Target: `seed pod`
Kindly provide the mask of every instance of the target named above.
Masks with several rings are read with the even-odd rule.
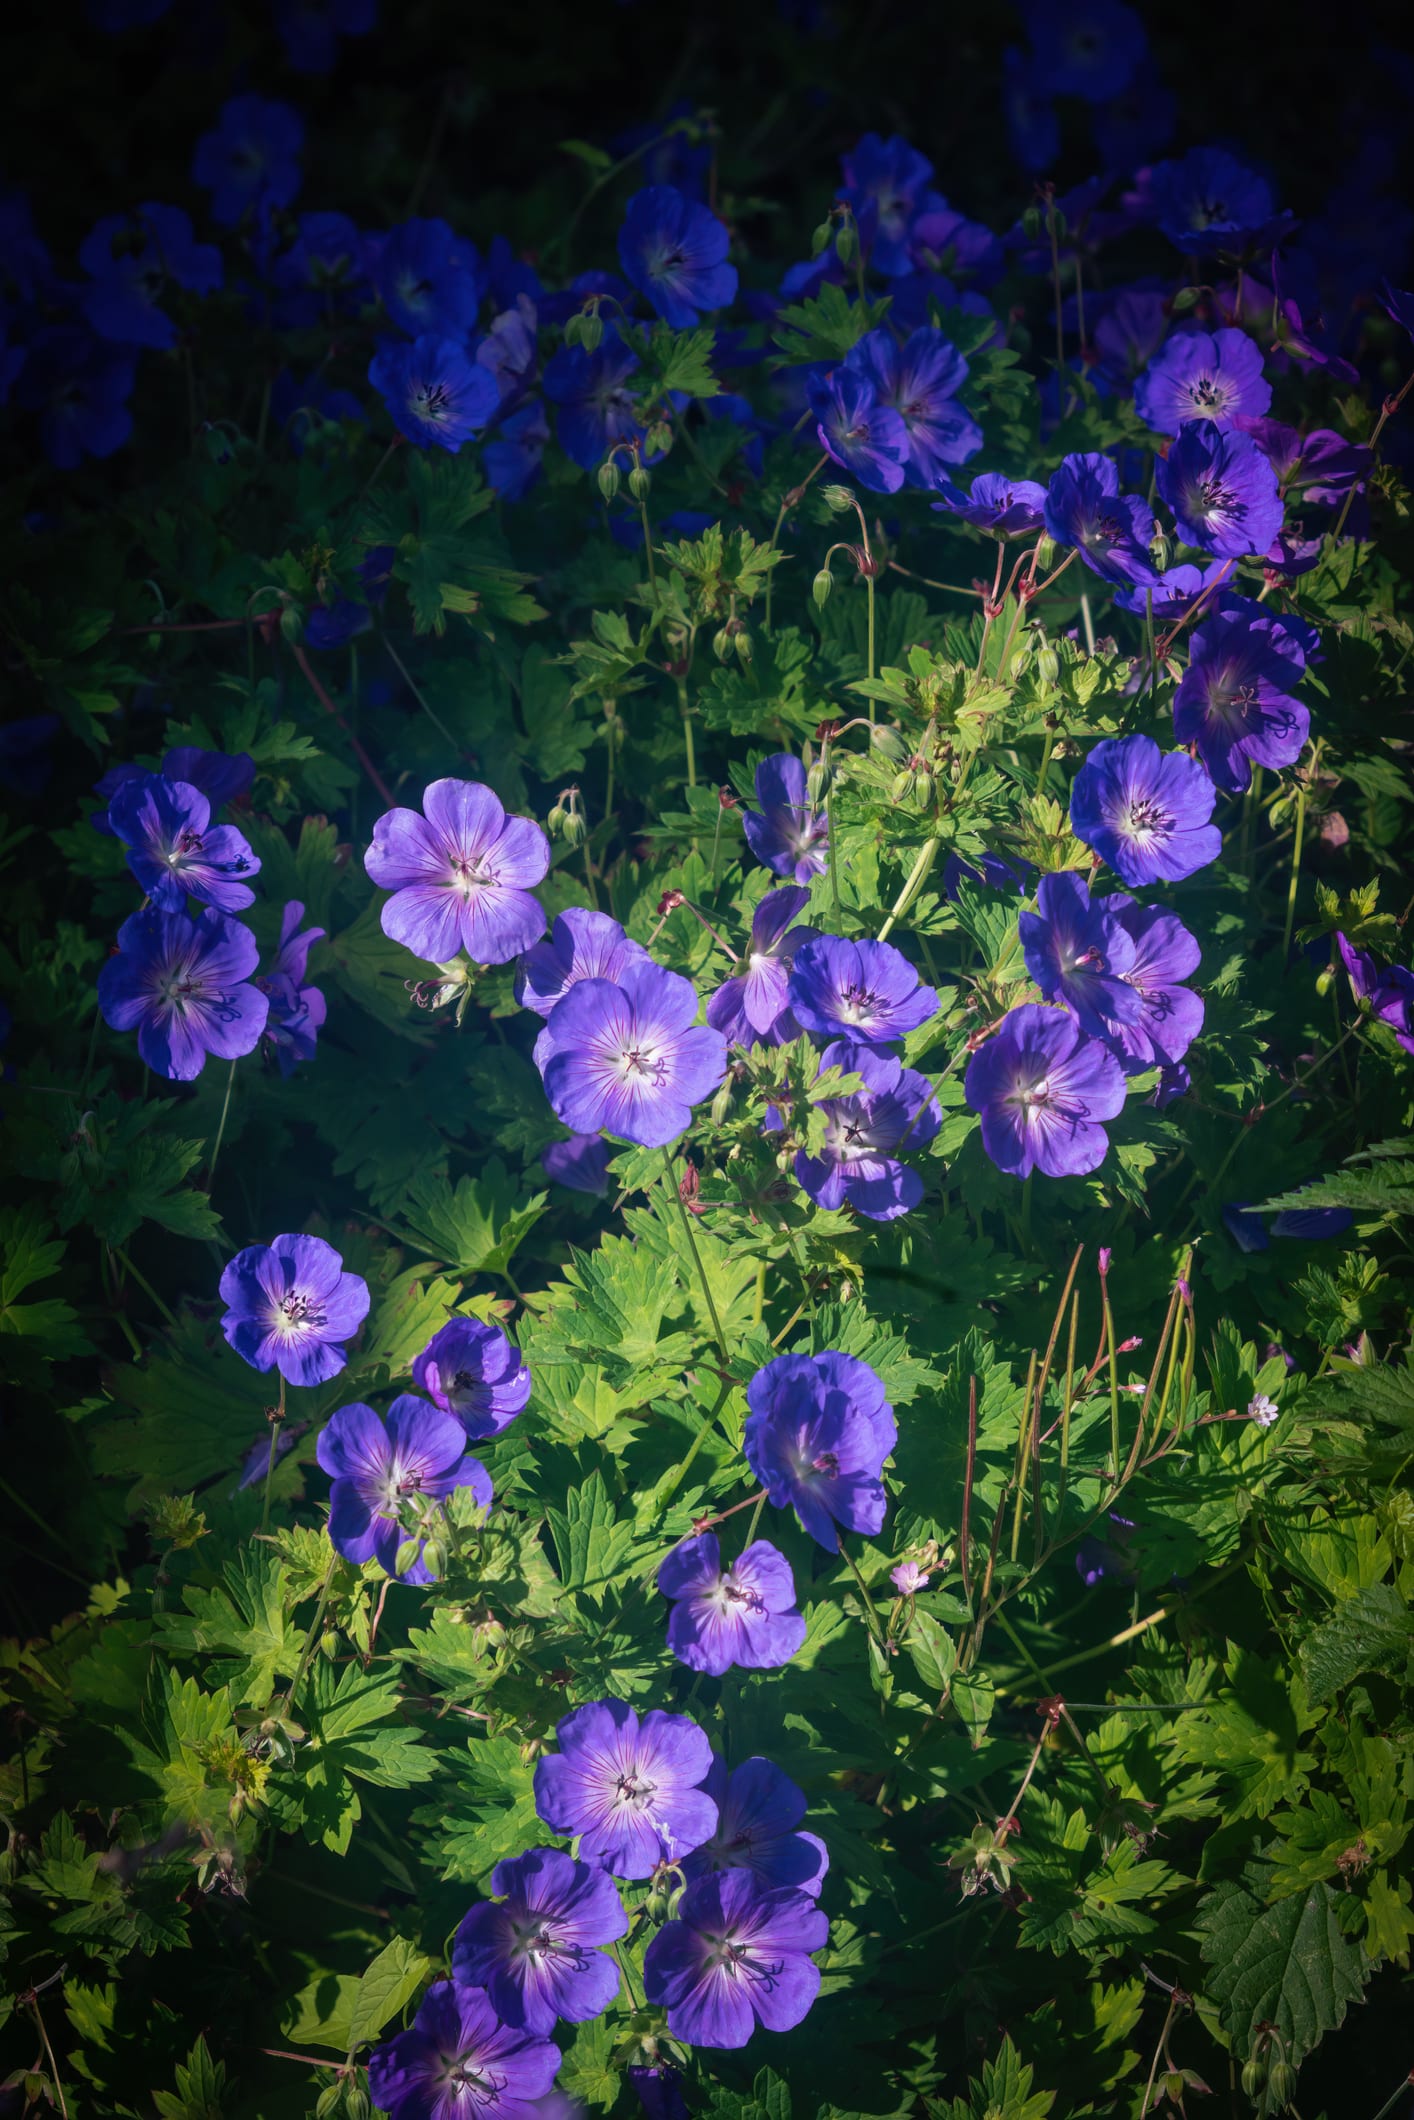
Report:
[[[832,576],[828,567],[823,567],[817,572],[812,585],[812,593],[816,606],[822,609],[829,598],[833,585]]]
[[[640,465],[635,465],[629,473],[628,482],[629,490],[633,499],[641,503],[647,499],[651,486],[651,476],[647,469]]]
[[[597,479],[600,494],[606,502],[612,502],[617,496],[620,489],[620,472],[614,459],[608,459],[598,468]]]

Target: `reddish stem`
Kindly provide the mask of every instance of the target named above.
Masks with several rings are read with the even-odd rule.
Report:
[[[389,808],[395,807],[394,798],[362,744],[324,687],[310,663],[302,645],[291,642],[291,651],[298,667],[326,712],[333,716],[338,726],[348,735],[353,751],[371,782]]]

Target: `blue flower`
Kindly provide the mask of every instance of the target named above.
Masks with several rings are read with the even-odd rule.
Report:
[[[543,381],[544,393],[559,409],[557,426],[560,445],[575,463],[587,470],[595,469],[613,445],[643,441],[644,431],[636,419],[627,379],[638,368],[638,358],[611,328],[606,328],[599,346],[591,354],[582,345],[562,346],[546,365]]]
[[[1139,1013],[1132,1023],[1114,1022],[1105,1040],[1128,1076],[1143,1073],[1156,1066],[1174,1072],[1204,1024],[1204,1001],[1183,984],[1198,968],[1202,954],[1195,937],[1164,906],[1143,906],[1125,894],[1114,894],[1104,902],[1134,944],[1133,959],[1123,977],[1140,1001]]]
[[[314,1059],[317,1035],[328,1013],[324,995],[318,988],[304,984],[309,950],[324,937],[325,930],[315,927],[298,932],[305,906],[299,901],[289,901],[284,908],[277,952],[269,971],[258,976],[254,983],[269,997],[270,1009],[266,1029],[267,1044],[273,1051],[283,1077],[288,1077],[300,1062]]]
[[[1220,857],[1222,832],[1210,822],[1218,791],[1206,770],[1181,750],[1164,755],[1151,737],[1138,732],[1122,739],[1105,739],[1091,749],[1071,788],[1070,819],[1075,835],[1098,852],[1130,887],[1185,878]]]
[[[1138,14],[1121,0],[1040,0],[1026,9],[1036,75],[1053,95],[1074,95],[1096,103],[1105,102],[1125,91],[1148,49],[1147,35]]]
[[[482,466],[489,484],[502,500],[512,502],[520,500],[539,477],[545,448],[550,439],[550,431],[544,407],[537,401],[532,401],[500,419],[494,437],[482,449]]]
[[[731,239],[727,227],[709,208],[670,185],[654,185],[639,191],[629,201],[618,241],[619,258],[626,276],[671,327],[682,330],[695,324],[700,313],[727,307],[735,297],[738,281],[737,269],[726,261]]]
[[[364,860],[371,880],[394,893],[381,910],[383,932],[432,964],[444,965],[462,949],[478,964],[505,963],[521,955],[544,933],[545,913],[532,893],[550,867],[550,845],[542,829],[533,820],[508,816],[494,792],[483,784],[443,778],[424,789],[422,813],[398,806],[377,819]]]
[[[459,340],[427,333],[408,344],[385,341],[369,365],[368,374],[400,432],[419,447],[439,446],[453,454],[494,417],[501,399],[494,375],[470,357]]]
[[[611,1154],[609,1146],[598,1133],[575,1133],[565,1140],[550,1143],[541,1152],[540,1161],[547,1177],[571,1190],[601,1197],[608,1191],[608,1166]]]
[[[454,1979],[464,1987],[483,1989],[503,2023],[542,2035],[552,2032],[558,2020],[580,2024],[600,2015],[619,1995],[619,1968],[601,1946],[615,1942],[628,1931],[628,1917],[612,1879],[602,1870],[553,1849],[538,1848],[496,1865],[490,1880],[493,1899],[474,1904],[457,1929],[450,1957]]]
[[[828,1943],[829,1920],[809,1896],[789,1889],[764,1890],[748,1871],[739,1869],[701,1878],[685,1890],[675,1918],[664,1925],[649,1944],[644,1961],[644,1996],[651,2005],[665,2007],[671,2037],[699,2047],[737,2049],[746,2046],[759,2024],[770,2030],[786,2031],[803,2022],[819,1990],[821,1975],[810,1955]]]
[[[412,2025],[378,2046],[368,2058],[368,2091],[373,2104],[391,2120],[539,2120],[541,2102],[551,2090],[562,2056],[553,2041],[503,2024],[484,1992],[441,1979],[424,1992]]]
[[[491,1507],[492,1483],[480,1462],[465,1452],[465,1435],[457,1419],[410,1393],[394,1399],[385,1420],[361,1401],[339,1409],[320,1434],[316,1453],[321,1468],[331,1476],[329,1535],[332,1546],[346,1559],[359,1565],[375,1558],[388,1575],[416,1586],[434,1580],[421,1543],[411,1564],[397,1569],[398,1548],[416,1532],[413,1517],[418,1500],[441,1502],[456,1489],[468,1488],[481,1510]]]
[[[857,942],[818,934],[795,953],[787,990],[788,1005],[802,1027],[827,1039],[842,1038],[858,1045],[882,1045],[905,1036],[935,1015],[939,999],[933,989],[922,985],[909,959],[890,944],[862,938]]]
[[[367,415],[364,405],[350,392],[331,384],[317,371],[302,379],[286,367],[277,374],[271,388],[270,415],[276,429],[284,433],[294,456],[301,456],[310,445],[330,435],[336,435],[339,426],[351,422],[366,424]]]
[[[442,219],[412,219],[392,229],[379,242],[373,264],[373,279],[391,320],[411,337],[465,335],[474,327],[484,293],[484,271],[476,245],[459,236]]]
[[[1174,335],[1137,380],[1134,393],[1137,412],[1152,428],[1176,435],[1187,422],[1206,419],[1221,427],[1232,426],[1239,416],[1258,418],[1270,407],[1272,391],[1264,376],[1262,350],[1245,331],[1225,327],[1214,333],[1193,332]]]
[[[99,221],[80,247],[79,262],[90,278],[80,297],[85,316],[100,336],[121,343],[167,349],[177,342],[177,326],[160,305],[168,285],[203,295],[222,286],[222,261],[216,247],[195,242],[190,217],[180,208],[148,203],[131,214],[110,215]]]
[[[924,1148],[938,1132],[942,1115],[929,1083],[920,1073],[904,1068],[899,1060],[870,1046],[838,1040],[827,1045],[819,1057],[819,1073],[835,1068],[861,1077],[862,1089],[819,1104],[826,1127],[819,1155],[797,1152],[793,1171],[804,1192],[819,1205],[832,1211],[850,1204],[859,1215],[874,1221],[891,1221],[917,1207],[923,1196],[923,1183],[917,1172],[899,1160],[901,1152]]]
[[[272,278],[279,295],[275,305],[275,321],[286,330],[310,327],[336,316],[349,313],[367,286],[363,240],[350,217],[338,212],[312,212],[300,216],[293,243],[274,262]]]
[[[153,905],[165,910],[182,910],[188,897],[226,912],[240,911],[254,903],[254,893],[241,878],[259,873],[261,864],[242,834],[234,826],[210,826],[211,804],[199,788],[157,773],[124,781],[109,804],[108,819],[113,833],[128,849],[128,866]]]
[[[903,276],[913,268],[906,241],[914,218],[925,207],[942,203],[929,187],[934,165],[898,134],[885,139],[870,131],[842,160],[844,181],[835,196],[851,207],[858,225],[862,250],[872,268],[888,278]]]
[[[456,1317],[440,1328],[412,1364],[413,1381],[438,1407],[456,1417],[471,1442],[501,1434],[529,1402],[532,1381],[529,1369],[503,1330],[473,1318]]]
[[[1237,431],[1223,431],[1211,419],[1186,422],[1165,457],[1156,464],[1157,491],[1173,513],[1179,532],[1186,541],[1223,559],[1266,553],[1282,527],[1283,505],[1274,468],[1250,435]]]
[[[127,441],[134,426],[128,405],[135,379],[135,358],[130,349],[103,341],[84,328],[60,325],[42,329],[31,343],[16,393],[19,403],[38,412],[41,442],[51,463],[60,470],[75,469],[85,456],[107,458]]]
[[[1267,182],[1220,148],[1197,147],[1180,159],[1159,163],[1151,173],[1150,190],[1158,226],[1178,248],[1192,252],[1227,252],[1245,247],[1253,238],[1268,232],[1274,218],[1274,200]]]
[[[99,1008],[110,1028],[136,1031],[139,1054],[150,1068],[167,1079],[187,1081],[200,1074],[208,1054],[231,1061],[253,1051],[265,1030],[268,998],[249,982],[258,964],[258,949],[252,932],[234,919],[208,909],[193,919],[184,912],[163,912],[154,908],[133,914],[117,932],[118,952],[100,970],[97,986]]]
[[[232,755],[200,746],[178,746],[166,753],[161,766],[162,776],[169,781],[185,783],[204,794],[213,812],[246,795],[254,782],[255,762],[246,752]],[[106,806],[100,811],[90,814],[89,821],[93,828],[106,836],[117,837],[108,806],[123,786],[147,778],[143,767],[128,762],[110,768],[100,779],[93,792]]]
[[[630,1706],[609,1698],[580,1705],[556,1725],[557,1751],[542,1754],[533,1773],[536,1815],[556,1833],[580,1836],[580,1855],[619,1878],[634,1880],[650,1877],[661,1861],[678,1861],[707,1839],[717,1825],[717,1807],[701,1788],[713,1760],[707,1734],[689,1717],[653,1709],[641,1719]]]
[[[683,1861],[682,1870],[689,1881],[705,1874],[747,1868],[764,1888],[790,1887],[818,1899],[829,1865],[828,1849],[816,1835],[798,1830],[807,1808],[804,1793],[777,1765],[762,1756],[749,1757],[729,1773],[724,1759],[714,1754],[712,1768],[703,1786],[718,1806],[718,1824],[713,1836]]]
[[[534,1051],[550,1103],[561,1123],[575,1132],[603,1131],[641,1146],[662,1147],[676,1139],[691,1123],[693,1107],[712,1096],[725,1075],[727,1047],[724,1038],[714,1029],[695,1026],[698,998],[689,980],[651,964],[629,965],[614,983],[596,977],[578,981],[555,1007]]]
[[[788,1009],[787,987],[790,967],[798,948],[816,934],[812,928],[791,924],[808,903],[809,891],[794,885],[768,892],[755,909],[749,943],[742,959],[745,969],[728,979],[707,999],[707,1021],[731,1043],[749,1047],[754,1044],[781,1045],[800,1035],[800,1028]]]
[[[1017,46],[1008,46],[1003,53],[1003,113],[1013,154],[1022,169],[1032,176],[1050,167],[1058,157],[1060,149],[1060,128],[1055,105],[1032,57]]]
[[[798,1609],[793,1575],[787,1559],[768,1541],[758,1539],[724,1567],[718,1539],[711,1531],[682,1540],[659,1566],[658,1590],[673,1603],[667,1626],[667,1645],[677,1659],[690,1669],[718,1678],[734,1667],[754,1670],[779,1668],[789,1662],[805,1642],[806,1624]]]
[[[344,1270],[341,1255],[322,1238],[287,1232],[268,1244],[246,1247],[227,1265],[220,1279],[220,1294],[228,1309],[220,1322],[227,1341],[246,1363],[263,1373],[275,1368],[289,1382],[303,1387],[327,1381],[346,1366],[345,1344],[355,1336],[370,1308],[369,1288],[361,1276]]]
[[[293,70],[310,75],[330,73],[336,61],[339,37],[368,35],[378,20],[378,0],[276,0],[275,23]]]
[[[1309,735],[1309,710],[1291,691],[1304,672],[1304,657],[1297,639],[1275,618],[1249,619],[1244,612],[1219,612],[1196,628],[1190,646],[1189,664],[1174,697],[1174,730],[1180,742],[1195,745],[1217,786],[1237,794],[1250,787],[1252,763],[1278,768],[1295,763]]]
[[[976,527],[1000,536],[1029,533],[1041,528],[1047,490],[1034,481],[1010,479],[999,473],[979,473],[973,479],[970,494],[944,480],[936,484],[942,498],[930,504],[936,512],[955,515]]]
[[[828,817],[809,802],[805,767],[793,754],[781,752],[759,763],[754,778],[759,811],[746,808],[742,814],[744,836],[754,857],[778,876],[788,876],[801,886],[826,869],[829,831]]]
[[[961,464],[983,446],[982,430],[955,397],[967,379],[967,362],[942,332],[925,327],[915,330],[902,346],[884,328],[869,332],[851,349],[843,368],[860,376],[873,388],[878,404],[895,410],[902,419],[906,436],[905,476],[910,485],[936,489],[946,482],[946,468]]]
[[[749,1411],[742,1436],[747,1461],[775,1507],[793,1507],[804,1531],[830,1553],[838,1550],[837,1526],[871,1536],[881,1528],[887,1511],[881,1472],[897,1441],[897,1425],[881,1379],[868,1364],[840,1352],[826,1351],[812,1357],[794,1353],[776,1357],[757,1372],[747,1390]]]
[[[211,192],[211,215],[222,226],[233,226],[255,210],[288,206],[298,194],[302,180],[299,158],[304,138],[304,121],[291,106],[252,93],[231,98],[222,108],[217,125],[198,140],[192,163],[193,181]]]
[[[993,1164],[1008,1174],[1023,1179],[1034,1169],[1053,1177],[1082,1175],[1100,1167],[1109,1144],[1102,1122],[1118,1116],[1126,1100],[1125,1079],[1121,1064],[1100,1040],[1087,1037],[1067,1010],[1028,1003],[1011,1009],[994,1035],[970,1058],[964,1084],[967,1103],[980,1116],[983,1147]]]
[[[1113,1024],[1135,1024],[1140,1014],[1140,998],[1125,980],[1135,961],[1135,947],[1107,900],[1092,900],[1086,882],[1072,870],[1044,875],[1038,888],[1038,911],[1021,913],[1018,924],[1026,968],[1045,999],[1062,1002],[1089,1036],[1104,1037]]]
[[[864,486],[874,491],[895,492],[903,485],[911,448],[909,432],[899,411],[881,403],[873,383],[856,370],[842,366],[814,380],[809,389],[810,406],[816,417],[819,444],[835,462],[854,474]]]
[[[1049,481],[1044,512],[1046,530],[1057,543],[1075,547],[1086,565],[1104,579],[1115,582],[1148,583],[1158,579],[1148,549],[1155,530],[1153,515],[1140,496],[1119,494],[1119,472],[1111,459],[1101,453],[1069,454]]]

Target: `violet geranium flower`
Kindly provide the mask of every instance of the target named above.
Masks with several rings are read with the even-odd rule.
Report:
[[[691,1669],[718,1678],[731,1668],[772,1669],[788,1663],[805,1641],[806,1624],[798,1610],[790,1563],[769,1541],[756,1540],[735,1561],[723,1566],[717,1535],[707,1532],[683,1541],[666,1557],[658,1572],[658,1589],[674,1603],[667,1625],[667,1644],[679,1661]]]
[[[1206,769],[1182,750],[1163,755],[1153,738],[1139,732],[1120,739],[1104,739],[1089,752],[1072,785],[1069,817],[1076,837],[1096,851],[1130,887],[1183,879],[1219,858],[1223,834],[1211,821],[1217,791]]]
[[[868,1364],[842,1353],[830,1350],[811,1357],[798,1354],[779,1355],[759,1370],[749,1386],[743,1445],[747,1461],[775,1507],[793,1507],[804,1530],[829,1552],[838,1551],[837,1526],[869,1535],[880,1530],[887,1509],[881,1471],[897,1440],[897,1426],[880,1377]]]
[[[828,1038],[843,1038],[853,1043],[881,1045],[903,1037],[935,1015],[939,1001],[935,990],[922,985],[912,964],[892,945],[867,939],[855,942],[820,934],[796,953],[788,984],[788,1001],[793,1013],[803,1028]]]
[[[289,1383],[306,1386],[324,1382],[346,1366],[345,1343],[353,1338],[370,1309],[369,1289],[362,1277],[344,1270],[341,1255],[323,1239],[301,1234],[283,1234],[266,1246],[247,1246],[225,1267],[218,1288],[228,1309],[221,1322],[227,1341],[246,1362],[263,1373],[275,1367]]]
[[[804,1191],[821,1207],[834,1210],[848,1204],[868,1220],[890,1221],[916,1208],[923,1196],[923,1182],[916,1171],[899,1161],[900,1153],[925,1147],[940,1130],[941,1112],[928,1081],[893,1056],[866,1046],[835,1040],[820,1055],[819,1072],[835,1067],[861,1077],[862,1090],[822,1102],[826,1136],[819,1156],[797,1152],[793,1172]]]
[[[581,979],[556,1006],[534,1050],[549,1100],[560,1121],[575,1132],[604,1131],[641,1146],[666,1146],[690,1126],[693,1107],[715,1093],[726,1072],[726,1042],[717,1030],[694,1025],[699,999],[690,981],[650,963],[628,967],[615,984],[600,978]]]
[[[253,1051],[265,1029],[270,1003],[250,981],[257,968],[259,952],[252,932],[234,919],[209,909],[193,919],[182,912],[163,912],[154,908],[131,915],[117,931],[118,954],[104,963],[97,980],[98,1006],[111,1029],[137,1032],[138,1051],[146,1064],[167,1079],[185,1081],[199,1076],[208,1055],[232,1061]]]
[[[979,473],[973,480],[969,494],[945,481],[938,489],[942,497],[931,504],[935,511],[954,515],[980,529],[998,536],[1024,534],[1041,528],[1047,489],[1032,480],[1010,479],[999,473]]]
[[[653,1710],[642,1719],[622,1701],[608,1700],[581,1705],[557,1725],[558,1751],[541,1756],[533,1776],[537,1816],[556,1833],[579,1836],[580,1855],[622,1879],[648,1878],[661,1861],[676,1862],[710,1837],[717,1823],[717,1807],[701,1788],[713,1758],[707,1736],[691,1718]]]
[[[704,1786],[718,1806],[718,1827],[713,1835],[681,1865],[686,1879],[736,1869],[747,1869],[764,1888],[790,1887],[818,1898],[830,1863],[825,1844],[814,1834],[797,1830],[808,1806],[803,1792],[776,1764],[760,1756],[748,1758],[729,1773],[724,1759],[714,1754],[712,1769]]]
[[[468,1440],[482,1440],[500,1434],[528,1403],[531,1391],[531,1373],[503,1330],[474,1318],[456,1317],[440,1328],[412,1364],[413,1381],[439,1408],[457,1418]]]
[[[545,930],[545,913],[530,891],[546,876],[550,860],[549,842],[539,825],[526,818],[508,817],[496,794],[481,784],[447,778],[430,783],[423,796],[423,814],[397,807],[378,819],[364,865],[373,882],[395,893],[381,908],[382,931],[424,959],[440,966],[463,949],[475,963],[502,964],[525,952]]]
[[[491,372],[469,355],[461,340],[428,332],[408,343],[384,341],[368,366],[368,379],[383,400],[396,428],[411,442],[421,448],[436,446],[454,454],[495,416],[500,404],[500,388]]]
[[[373,2104],[393,2120],[540,2120],[537,2102],[551,2090],[562,2056],[553,2041],[503,2024],[484,1992],[445,1980],[434,1983],[423,1997],[412,2025],[375,2049],[368,2062],[368,2088]]]
[[[331,1476],[329,1537],[337,1552],[357,1566],[375,1558],[388,1575],[418,1586],[436,1579],[424,1560],[422,1544],[410,1565],[397,1569],[398,1549],[415,1531],[402,1512],[419,1499],[439,1502],[456,1489],[469,1488],[481,1509],[489,1508],[494,1495],[485,1467],[465,1451],[466,1435],[456,1418],[410,1393],[395,1398],[385,1420],[361,1401],[341,1408],[321,1432],[316,1449],[319,1466]]]
[[[241,833],[232,826],[210,826],[211,802],[197,787],[159,774],[146,774],[119,785],[109,805],[108,822],[114,835],[126,846],[129,869],[154,906],[165,911],[183,911],[188,897],[228,914],[242,910],[254,903],[254,893],[242,878],[258,873],[262,865]]]
[[[815,938],[815,929],[790,925],[810,900],[807,888],[787,886],[767,893],[755,908],[749,942],[742,961],[746,970],[726,980],[708,999],[706,1014],[709,1025],[720,1032],[728,1043],[748,1047],[758,1043],[776,1047],[800,1036],[800,1027],[789,1009],[787,989],[789,974],[797,949]]]
[[[1250,786],[1252,763],[1279,768],[1293,764],[1302,753],[1309,731],[1309,710],[1289,689],[1304,675],[1305,659],[1298,641],[1278,622],[1266,617],[1250,620],[1245,614],[1219,612],[1193,631],[1188,666],[1174,697],[1174,729],[1180,742],[1194,745],[1218,788],[1241,794]]]
[[[871,491],[895,493],[903,484],[911,446],[908,429],[900,412],[880,400],[872,382],[863,375],[842,365],[814,382],[809,389],[810,405],[816,419],[819,445],[832,459]]]
[[[780,753],[761,762],[755,772],[755,790],[760,811],[742,810],[743,833],[754,857],[778,876],[791,877],[796,884],[805,885],[827,868],[829,819],[809,802],[805,767],[792,753]]]
[[[610,1876],[557,1850],[538,1848],[496,1865],[490,1878],[494,1899],[473,1906],[458,1927],[451,1955],[452,1977],[463,1986],[484,1989],[495,2012],[506,2024],[542,2035],[552,2032],[558,2019],[580,2024],[602,2014],[619,1992],[618,1966],[599,1946],[617,1941],[628,1931],[628,1916]]]
[[[548,939],[539,941],[526,953],[517,970],[514,995],[518,1003],[546,1020],[571,986],[586,977],[615,982],[628,967],[653,962],[646,949],[627,935],[620,924],[606,914],[572,906],[557,916]]]
[[[935,489],[945,482],[947,469],[965,462],[983,446],[982,430],[956,396],[967,379],[967,361],[939,330],[923,325],[900,346],[890,331],[878,327],[857,341],[843,364],[845,371],[861,376],[872,388],[879,405],[893,409],[902,420],[906,435],[905,478],[911,486]]]
[[[1034,1169],[1055,1177],[1084,1174],[1100,1166],[1109,1144],[1101,1122],[1119,1115],[1126,1095],[1122,1067],[1103,1043],[1087,1037],[1066,1010],[1024,1003],[1010,1012],[995,1035],[972,1056],[964,1081],[968,1106],[980,1115],[983,1145],[990,1159],[1004,1172],[1023,1179]]]
[[[1223,559],[1266,553],[1282,527],[1283,505],[1274,468],[1251,436],[1235,429],[1223,430],[1210,419],[1186,421],[1167,454],[1156,465],[1156,485],[1184,540]]]
[[[1027,970],[1046,1000],[1061,1002],[1090,1036],[1104,1036],[1113,1025],[1136,1022],[1140,1012],[1139,998],[1125,982],[1135,956],[1133,943],[1107,899],[1093,900],[1084,879],[1071,870],[1043,876],[1038,889],[1038,911],[1020,914],[1018,926]]]
[[[1097,452],[1067,455],[1046,488],[1044,519],[1047,532],[1058,544],[1075,547],[1087,567],[1110,582],[1150,584],[1158,578],[1148,549],[1156,527],[1151,511],[1139,495],[1120,495],[1118,469],[1110,458]]]
[[[254,983],[268,996],[269,1006],[266,1031],[267,1047],[272,1048],[282,1076],[288,1077],[300,1062],[310,1060],[315,1056],[317,1033],[326,1021],[327,1005],[321,989],[304,984],[309,950],[326,933],[320,927],[298,932],[305,906],[299,901],[288,901],[284,907],[278,949],[270,970],[259,975]]]
[[[1151,171],[1151,195],[1159,227],[1179,249],[1193,252],[1227,252],[1241,248],[1271,225],[1274,215],[1274,200],[1267,182],[1220,148],[1200,145],[1180,159],[1162,162]]]
[[[644,1993],[648,2003],[666,2007],[670,2035],[699,2047],[736,2048],[746,2045],[759,2023],[771,2030],[787,2030],[802,2022],[817,1995],[821,1976],[810,1955],[828,1942],[829,1921],[812,1898],[791,1889],[763,1890],[748,1870],[738,1869],[700,1879],[685,1890],[675,1919],[665,1924],[649,1945],[644,1962]]]
[[[547,1177],[553,1182],[575,1191],[602,1198],[608,1189],[608,1167],[612,1150],[596,1132],[578,1132],[563,1140],[551,1142],[541,1151],[540,1162]]]
[[[1128,1075],[1140,1074],[1153,1067],[1176,1068],[1204,1025],[1204,1001],[1183,984],[1198,968],[1202,954],[1196,939],[1175,915],[1160,905],[1144,906],[1125,893],[1113,893],[1103,904],[1117,918],[1135,947],[1132,962],[1123,977],[1140,999],[1140,1013],[1132,1023],[1115,1023],[1109,1030],[1107,1040]]]
[[[1239,416],[1259,419],[1270,407],[1272,391],[1264,376],[1262,349],[1246,332],[1229,326],[1214,333],[1177,333],[1150,362],[1134,387],[1135,406],[1141,418],[1155,430],[1176,435],[1187,422],[1207,420],[1222,428],[1233,425]]]
[[[618,241],[619,259],[626,276],[672,329],[688,329],[696,323],[700,313],[727,307],[736,296],[738,272],[727,260],[731,240],[726,224],[704,203],[692,199],[672,185],[654,185],[639,191],[629,200]]]

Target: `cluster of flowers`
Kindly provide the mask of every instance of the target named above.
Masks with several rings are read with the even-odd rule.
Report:
[[[803,1792],[769,1760],[753,1756],[731,1771],[692,1719],[655,1710],[644,1717],[612,1698],[580,1706],[558,1724],[556,1750],[541,1756],[534,1778],[536,1812],[553,1833],[577,1837],[578,1856],[540,1846],[495,1866],[491,1898],[473,1906],[456,1931],[449,1978],[428,1989],[412,2025],[374,2051],[368,2080],[375,2103],[398,2120],[418,2120],[456,2085],[458,2112],[504,2120],[540,2120],[533,2102],[549,2091],[562,2056],[549,2036],[558,2021],[580,2024],[599,2016],[619,1994],[620,1973],[609,1950],[651,1920],[659,1924],[644,1957],[645,2000],[665,2009],[671,2038],[703,2047],[740,2048],[760,2025],[783,2031],[803,2021],[820,1986],[812,1955],[828,1941],[828,1920],[817,1904],[829,1860],[818,1837],[798,1829],[806,1808]],[[639,2090],[664,2102],[677,2086],[673,2070],[632,2068]],[[629,1912],[614,1881],[649,1882],[648,1896]]]
[[[252,758],[186,746],[169,750],[158,773],[127,764],[110,769],[96,790],[105,807],[90,818],[95,828],[124,844],[129,869],[145,894],[143,906],[119,928],[115,952],[100,972],[97,991],[102,1017],[114,1029],[137,1032],[138,1049],[146,1065],[171,1080],[187,1081],[199,1075],[209,1054],[233,1062],[261,1044],[287,1076],[300,1061],[311,1058],[327,1010],[321,990],[305,983],[309,950],[325,931],[314,927],[300,932],[304,904],[291,900],[284,907],[277,950],[262,972],[255,936],[234,914],[255,902],[248,882],[262,867],[242,833],[232,824],[211,824],[212,813],[248,794],[255,774]]]

